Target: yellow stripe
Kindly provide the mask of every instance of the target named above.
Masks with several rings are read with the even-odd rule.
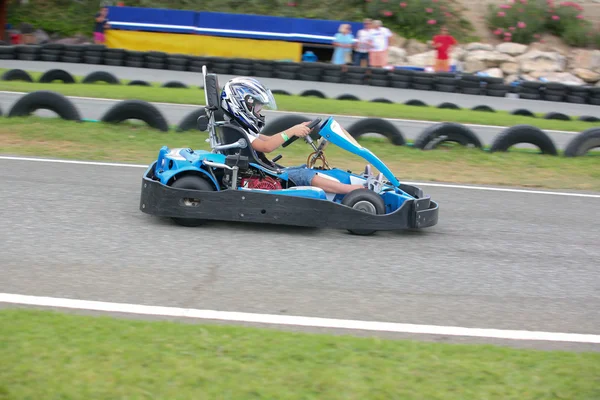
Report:
[[[157,51],[202,56],[211,56],[232,58],[236,57],[240,58],[255,59],[301,61],[302,46],[300,43],[270,40],[261,40],[218,37],[188,34],[149,32],[136,31],[106,30],[106,47],[111,48],[120,48],[135,51]]]

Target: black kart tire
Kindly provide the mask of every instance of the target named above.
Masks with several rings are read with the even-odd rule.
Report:
[[[587,122],[599,122],[600,120],[600,118],[592,116],[581,116],[578,118],[580,121]]]
[[[336,100],[357,101],[361,101],[360,100],[357,96],[350,94],[343,94],[339,96],[338,96]]]
[[[404,103],[406,105],[413,106],[417,106],[426,107],[427,105],[426,103],[420,100],[414,99],[410,100],[409,100]]]
[[[162,85],[161,86],[165,88],[188,88],[188,87],[185,83],[178,81],[170,81],[168,82],[167,82]]]
[[[307,97],[317,97],[322,99],[326,99],[327,98],[323,92],[316,90],[306,90],[300,94],[300,96]]]
[[[36,91],[27,94],[19,99],[12,107],[7,117],[27,116],[40,109],[44,109],[52,111],[59,115],[61,119],[76,121],[81,121],[80,113],[73,103],[66,97],[58,93],[50,91]]]
[[[185,175],[173,181],[170,186],[174,188],[181,189],[188,189],[206,191],[213,191],[215,190],[214,186],[210,182],[203,178],[199,176],[193,175]],[[171,218],[175,223],[181,226],[190,227],[195,227],[203,225],[206,221],[202,219],[186,218]]]
[[[376,118],[363,118],[348,127],[347,131],[352,137],[357,138],[368,133],[376,133],[385,136],[393,144],[399,146],[405,145],[406,141],[401,131],[390,122],[384,119]]]
[[[146,86],[148,87],[152,85],[148,82],[141,80],[133,80],[128,83],[128,85],[133,86]]]
[[[570,141],[565,149],[564,154],[567,157],[576,157],[585,155],[589,151],[594,148],[600,148],[600,128],[596,127],[595,128],[591,128],[580,133],[576,136]]]
[[[520,116],[526,116],[535,118],[536,117],[534,113],[529,110],[525,109],[518,109],[511,111],[510,114]]]
[[[523,143],[533,144],[539,148],[543,154],[554,155],[555,157],[558,153],[555,145],[552,139],[542,130],[536,127],[529,125],[517,125],[506,129],[496,136],[491,146],[490,151],[493,152],[501,151],[505,152],[511,147],[516,144]]]
[[[169,128],[166,120],[160,111],[153,105],[148,102],[137,100],[126,100],[118,103],[112,107],[102,116],[101,121],[109,123],[119,123],[129,119],[136,119],[144,122],[151,127],[167,133]]]
[[[104,82],[110,84],[120,84],[119,79],[114,75],[108,72],[104,71],[96,71],[89,74],[83,79],[82,83],[87,84],[92,84],[98,82]]]
[[[437,106],[437,108],[442,109],[449,109],[460,110],[461,108],[457,105],[455,103],[447,102],[443,102]]]
[[[5,72],[2,76],[2,80],[7,81],[18,81],[33,82],[33,80],[31,76],[25,71],[21,69],[12,69],[10,70]]]
[[[368,189],[357,189],[345,195],[342,201],[343,205],[366,212],[378,215],[385,213],[385,203],[380,195]],[[367,236],[376,232],[376,230],[360,230],[348,229],[349,232],[355,235]]]
[[[42,83],[51,83],[57,80],[61,81],[66,84],[71,84],[75,83],[75,80],[71,74],[66,71],[59,69],[53,69],[48,71],[47,71],[40,77],[39,82]]]
[[[483,144],[474,132],[466,126],[456,123],[445,122],[429,126],[417,137],[414,143],[414,147],[423,150],[428,150],[435,149],[440,144],[446,142],[452,142],[461,144],[463,146],[470,146],[481,149]]]

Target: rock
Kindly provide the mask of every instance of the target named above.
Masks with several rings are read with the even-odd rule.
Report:
[[[485,63],[487,68],[493,68],[498,67],[502,64],[506,62],[514,62],[515,60],[513,57],[506,54],[495,51],[476,50],[469,53],[466,57],[466,61],[475,60],[481,61]]]
[[[453,48],[450,54],[450,55],[453,60],[464,61],[468,53],[466,50],[461,47],[456,47],[454,48]]]
[[[543,59],[537,60],[526,60],[521,62],[520,66],[520,70],[525,73],[532,72],[559,72],[563,71],[563,66],[559,63],[555,61],[551,61]]]
[[[582,85],[586,83],[583,80],[572,74],[567,72],[548,72],[536,71],[531,73],[531,76],[538,78],[544,78],[551,82],[557,82],[562,83],[568,85]]]
[[[512,62],[506,62],[508,63],[503,63],[500,67],[502,71],[506,74],[510,75],[514,74],[518,74],[520,70],[520,67],[518,63]]]
[[[528,46],[522,44],[514,43],[510,43],[506,42],[508,43],[502,43],[497,46],[496,47],[496,51],[514,56],[520,55],[525,53],[527,51],[528,47]]]
[[[47,43],[50,39],[49,35],[43,30],[39,29],[38,29],[33,33],[36,39],[36,42],[39,44]]]
[[[389,49],[388,53],[389,61],[392,65],[398,65],[403,64],[406,58],[406,50],[402,48],[390,46]]]
[[[600,50],[596,50],[574,49],[569,56],[569,68],[579,68],[593,71],[600,72]]]
[[[551,52],[536,50],[531,50],[531,51],[516,57],[517,61],[530,61],[545,60],[558,62],[563,64],[563,70],[565,66],[566,57],[562,55],[557,52]]]
[[[519,76],[515,74],[513,74],[505,77],[504,80],[505,84],[510,84],[515,81],[519,80]]]
[[[493,51],[494,47],[490,44],[481,43],[477,42],[473,42],[475,43],[470,43],[466,46],[466,50],[469,51],[483,50],[486,51]]]
[[[535,42],[529,45],[529,51],[533,51],[533,50],[545,52],[547,51],[551,51],[552,50],[551,46],[545,43]]]
[[[396,34],[393,34],[393,38],[392,40],[394,44],[394,46],[400,48],[404,48],[407,42],[407,39],[403,37]]]
[[[406,42],[405,48],[409,56],[426,52],[428,48],[427,44],[419,42],[415,39],[411,39]]]
[[[423,67],[433,65],[436,57],[436,51],[430,51],[426,52],[413,55],[408,56],[407,61],[408,65]]]
[[[584,81],[588,83],[595,83],[600,81],[600,73],[595,72],[588,69],[581,68],[577,68],[572,71],[573,74]]]
[[[463,66],[464,72],[470,73],[482,71],[482,70],[486,69],[486,64],[482,61],[475,59],[468,59],[463,62]]]
[[[600,87],[600,82],[599,82],[594,86],[599,87]]]
[[[504,75],[501,69],[499,68],[492,68],[483,71],[481,71],[491,77],[498,78],[503,78]]]

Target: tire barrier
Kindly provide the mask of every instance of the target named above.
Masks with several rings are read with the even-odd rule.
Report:
[[[291,80],[316,81],[431,91],[498,97],[503,97],[510,93],[517,94],[522,98],[534,100],[600,105],[600,90],[589,85],[582,86],[568,85],[554,82],[526,81],[515,86],[505,84],[502,78],[485,77],[474,74],[460,73],[430,73],[399,68],[392,70],[375,68],[348,66],[344,72],[341,66],[320,62],[291,62],[217,57],[197,56],[150,51],[145,52],[114,48],[107,48],[103,45],[74,45],[53,43],[40,45],[0,45],[0,60],[37,60],[53,62],[78,63],[180,71],[201,72],[202,65],[206,65],[210,72]]]
[[[81,83],[87,83],[104,82],[114,84],[120,84],[119,80],[111,73],[103,71],[96,71],[89,74],[83,79]],[[1,80],[20,80],[28,82],[34,82],[27,72],[19,69],[15,69],[4,72]],[[315,97],[327,99],[324,93],[318,90],[310,89],[301,93],[300,96],[307,97]],[[544,118],[548,119],[569,120],[575,119],[575,117],[570,117],[558,112],[550,112]],[[509,112],[513,115],[524,116],[535,118],[535,114],[526,109],[519,108]],[[183,82],[171,81],[161,85],[161,87],[178,88],[189,88]],[[405,102],[404,105],[428,107],[428,104],[418,99],[412,99]],[[445,102],[435,107],[437,108],[461,110],[461,107],[453,103]],[[334,99],[339,100],[345,100],[362,101],[357,96],[350,94],[343,94]],[[479,105],[472,108],[473,111],[497,112],[494,109],[486,105]],[[127,85],[152,87],[150,83],[139,80],[133,80]],[[600,88],[591,88],[589,93],[593,93],[598,105],[600,105]],[[384,98],[377,98],[369,101],[380,103],[397,104],[392,101]],[[273,94],[292,96],[290,92],[278,89],[272,89]],[[585,117],[589,119],[583,119],[579,116],[579,120],[586,122],[598,122],[595,117]],[[66,80],[58,79],[66,83],[74,83],[65,75]],[[570,84],[567,90],[577,90],[572,88]],[[418,78],[422,81],[432,78]],[[485,78],[489,80],[493,78]]]
[[[71,84],[75,83],[75,80],[71,74],[66,71],[59,69],[53,69],[48,71],[47,71],[40,77],[39,82],[42,83],[51,83],[55,81],[59,81],[66,84]]]
[[[87,84],[91,84],[99,82],[104,82],[104,83],[116,85],[120,83],[119,79],[111,73],[103,71],[96,71],[88,74],[82,81],[82,83]]]
[[[66,97],[61,94],[49,91],[35,91],[25,95],[15,102],[8,114],[8,117],[28,116],[38,110],[43,109],[49,110],[55,112],[62,119],[81,122],[80,113],[72,102]]]
[[[33,80],[31,76],[25,71],[20,69],[13,69],[5,72],[2,76],[2,80],[9,81],[18,81],[33,82]]]
[[[578,118],[580,121],[587,122],[599,122],[600,120],[600,118],[595,117],[591,116],[581,116]]]
[[[151,127],[164,132],[168,132],[169,128],[166,120],[160,111],[153,104],[140,100],[126,100],[117,103],[113,106],[102,116],[101,121],[109,123],[119,123],[130,119],[141,120]]]
[[[383,135],[393,144],[399,146],[405,145],[406,143],[404,136],[399,129],[390,122],[384,119],[378,118],[363,118],[348,127],[347,132],[356,139],[365,134],[372,133]]]
[[[536,146],[541,150],[542,154],[555,155],[553,156],[559,155],[553,141],[545,132],[538,128],[530,125],[517,125],[506,129],[496,136],[491,146],[490,151],[493,152],[501,151],[506,152],[508,149],[516,144],[525,143],[532,144]]]
[[[565,157],[572,157],[583,156],[591,150],[595,148],[600,148],[600,128],[591,128],[580,133],[571,140],[566,147],[564,153]]]
[[[414,143],[414,147],[424,150],[431,150],[436,148],[441,144],[447,142],[457,143],[466,147],[474,147],[479,149],[483,148],[482,143],[474,132],[464,125],[456,123],[445,122],[429,126],[417,137]]]
[[[47,109],[55,112],[62,119],[82,122],[78,109],[68,98],[58,93],[49,91],[35,91],[25,95],[16,101],[5,117],[27,116],[40,109]],[[486,151],[476,134],[466,125],[444,122],[431,124],[416,138],[412,147],[425,151],[434,149],[444,142],[452,142]],[[118,123],[131,119],[141,120],[154,129],[164,132],[170,131],[167,120],[155,106],[148,102],[137,100],[125,100],[115,103],[101,118],[100,122]],[[493,152],[507,151],[514,145],[524,143],[532,144],[538,147],[542,154],[557,156],[558,152],[553,141],[542,129],[529,125],[517,125],[503,130],[495,137],[488,151]],[[350,125],[347,130],[354,138],[373,133],[385,136],[393,145],[402,146],[407,144],[403,134],[396,126],[386,119],[364,117]],[[564,151],[564,157],[582,157],[595,148],[600,148],[600,126],[582,131],[569,142]],[[267,135],[273,135],[300,123],[309,121],[313,119],[299,114],[286,114],[269,121],[261,133]],[[200,106],[186,115],[175,129],[176,133],[198,129],[198,116],[203,115],[204,107]],[[221,113],[216,115],[217,120],[222,121],[225,117]],[[313,134],[312,139],[318,139],[318,136]]]

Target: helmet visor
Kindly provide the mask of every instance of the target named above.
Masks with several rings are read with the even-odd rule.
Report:
[[[270,89],[267,88],[255,79],[251,78],[237,78],[233,81],[236,81],[233,87],[234,87],[240,98],[244,98],[246,96],[251,96],[254,100],[255,112],[258,113],[263,109],[277,110],[277,105],[274,97]]]

